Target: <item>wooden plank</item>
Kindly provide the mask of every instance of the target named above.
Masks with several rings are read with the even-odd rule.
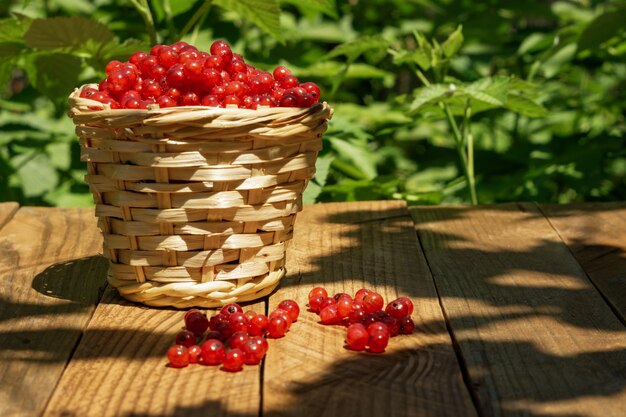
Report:
[[[182,416],[186,417],[249,416],[257,416],[260,402],[260,366],[245,367],[242,372],[228,373],[211,366],[193,365],[180,369],[167,367],[166,351],[174,342],[176,333],[182,329],[184,311],[143,307],[123,300],[112,288],[106,292],[93,317],[43,416],[79,416],[83,417],[132,416]],[[260,313],[265,311],[265,302],[261,301],[246,307]]]
[[[579,263],[593,282],[603,294],[622,321],[626,323],[626,286],[624,282],[624,274],[626,270],[626,202],[617,203],[588,203],[573,205],[540,205],[541,209],[557,232],[568,246]]]
[[[431,276],[417,242],[412,222],[403,202],[379,202],[308,205],[298,218],[293,241],[287,253],[288,276],[277,293],[270,297],[270,312],[285,298],[295,299],[302,308],[301,316],[284,339],[270,340],[263,381],[263,416],[473,416],[477,415],[462,377],[444,321]],[[388,302],[400,295],[409,295],[415,302],[416,332],[412,335],[392,338],[385,354],[358,353],[343,349],[345,328],[320,325],[315,314],[305,310],[307,295],[311,287],[322,285],[332,294],[336,292],[354,293],[364,286],[379,291]]]
[[[485,416],[622,416],[626,407],[626,332],[551,226],[534,205],[521,206],[511,204],[476,208],[462,207],[411,208],[417,230],[437,286],[446,317],[464,358],[470,380]]]
[[[92,209],[63,209],[22,207],[0,231],[0,340],[0,416],[39,416],[50,396],[96,304],[105,282],[106,262],[96,254],[101,253],[101,240]]]
[[[0,203],[0,229],[8,223],[8,222],[13,216],[18,209],[19,208],[19,204],[15,202],[7,202],[3,203]]]

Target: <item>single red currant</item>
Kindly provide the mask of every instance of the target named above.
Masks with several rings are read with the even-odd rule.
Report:
[[[389,338],[389,333],[382,330],[377,330],[369,334],[368,345],[370,351],[376,353],[380,353],[384,351],[388,344]]]
[[[200,360],[201,356],[201,352],[202,350],[200,346],[196,345],[193,345],[189,347],[188,346],[189,363],[194,364],[198,363]]]
[[[245,344],[241,348],[244,355],[244,363],[247,365],[256,365],[260,363],[263,358],[265,354],[263,347],[253,340],[247,340]]]
[[[411,317],[408,316],[404,317],[400,320],[400,333],[403,334],[412,334],[414,330],[415,326],[415,324],[411,318]]]
[[[291,76],[291,71],[286,68],[286,67],[282,66],[277,66],[274,70],[273,72],[273,76],[275,80],[279,81],[283,79],[288,76]]]
[[[228,339],[227,344],[231,349],[236,348],[237,348],[241,349],[245,343],[249,340],[249,336],[247,332],[243,331],[236,331],[238,332],[234,332],[232,336]]]
[[[185,325],[186,329],[193,333],[197,336],[201,335],[208,329],[209,322],[205,314],[198,311],[190,313],[185,317]]]
[[[233,332],[246,332],[248,327],[248,321],[244,313],[238,311],[233,313],[228,316],[228,322]]]
[[[200,99],[198,95],[194,92],[190,91],[188,91],[181,96],[179,102],[181,106],[196,106],[200,104]]]
[[[269,320],[268,327],[268,333],[269,337],[274,338],[280,338],[284,336],[288,329],[288,325],[286,320],[281,316],[275,316]]]
[[[256,314],[253,318],[249,320],[247,329],[248,333],[252,336],[260,336],[265,335],[268,329],[269,321],[268,317],[262,314]]]
[[[210,94],[202,97],[201,101],[201,105],[205,106],[216,107],[221,107],[221,104],[219,100],[216,95]]]
[[[157,104],[162,108],[174,107],[178,106],[178,102],[174,99],[166,95],[161,95],[157,100]]]
[[[149,56],[146,52],[142,51],[138,51],[134,53],[129,57],[129,61],[138,67],[139,67],[143,60],[144,60]]]
[[[347,330],[346,337],[346,344],[349,349],[356,350],[362,350],[366,347],[369,340],[369,334],[367,330],[363,324],[359,323],[354,323],[349,326]]]
[[[310,300],[315,297],[321,296],[325,298],[328,297],[328,293],[327,293],[326,289],[325,289],[321,287],[315,287],[309,292],[308,296],[308,300]]]
[[[396,301],[406,305],[408,310],[406,315],[409,316],[413,314],[414,308],[413,302],[407,297],[405,296],[401,296],[403,297],[399,297]]]
[[[398,299],[396,299],[388,304],[385,309],[388,314],[397,319],[401,319],[404,317],[409,315],[408,311],[410,307],[406,303]]]
[[[289,300],[284,300],[279,303],[278,305],[278,309],[281,309],[287,312],[292,321],[293,322],[297,321],[297,319],[299,315],[300,309],[298,303],[293,300],[287,299]]]
[[[340,323],[342,319],[335,305],[330,305],[323,308],[320,312],[320,319],[322,324],[330,325],[331,324],[336,324]]]
[[[355,301],[360,303],[362,304],[365,297],[365,296],[371,292],[370,290],[363,288],[357,291],[354,298]]]
[[[196,344],[196,336],[191,332],[187,330],[184,330],[179,332],[176,336],[175,343],[177,345],[182,345],[188,348],[191,346]]]
[[[220,314],[227,316],[234,313],[243,313],[243,309],[240,305],[235,303],[231,303],[223,306],[220,311]]]
[[[369,313],[381,310],[384,305],[384,301],[383,297],[379,294],[375,292],[371,292],[363,298],[363,304],[365,311]]]
[[[201,356],[203,364],[208,365],[218,365],[222,363],[224,359],[225,355],[225,348],[222,342],[218,340],[214,339],[209,339],[203,343],[201,347]]]
[[[243,370],[244,360],[244,355],[242,351],[238,348],[234,348],[227,352],[223,361],[223,370],[230,372],[237,372]]]
[[[185,346],[179,345],[174,345],[168,349],[167,353],[167,357],[169,361],[171,367],[176,368],[182,368],[188,366],[189,362],[189,357],[188,350]]]

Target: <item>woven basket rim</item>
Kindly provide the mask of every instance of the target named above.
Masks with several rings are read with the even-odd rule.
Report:
[[[261,117],[291,117],[308,113],[316,113],[321,110],[329,112],[328,119],[332,117],[332,109],[327,102],[314,103],[310,108],[288,107],[260,107],[254,110],[250,109],[231,107],[224,108],[198,105],[199,106],[180,106],[165,108],[160,108],[158,104],[150,104],[147,109],[111,109],[110,105],[89,99],[80,97],[81,90],[88,87],[98,89],[98,84],[89,83],[76,88],[68,97],[69,109],[68,116],[73,119],[79,116],[88,114],[95,117],[100,116],[104,119],[132,117],[137,118],[142,116],[146,120],[153,116],[163,116],[184,113],[201,113],[206,116]]]

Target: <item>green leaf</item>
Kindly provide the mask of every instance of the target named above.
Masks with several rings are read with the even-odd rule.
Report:
[[[54,101],[64,100],[78,84],[79,75],[81,70],[81,61],[78,57],[67,54],[33,54],[28,56],[24,66],[29,79],[34,86],[38,90]]]
[[[433,84],[419,89],[410,107],[410,112],[418,112],[419,110],[427,105],[435,103],[454,94],[454,91],[450,89],[448,85],[437,84]]]
[[[464,39],[462,32],[462,25],[459,25],[455,31],[447,38],[441,46],[446,57],[450,58],[454,56],[460,49],[463,43]]]
[[[0,60],[0,94],[1,96],[5,89],[11,78],[12,72],[14,65],[10,60],[2,59],[4,60]]]
[[[316,183],[317,183],[323,187],[326,183],[330,167],[331,164],[335,158],[332,154],[327,154],[322,156],[318,157],[316,164],[316,173],[314,178]]]
[[[430,62],[429,67],[434,65],[434,62],[436,62],[436,58],[433,54],[433,50],[431,45],[426,38],[421,32],[415,31],[413,33],[418,45],[418,49],[422,51],[424,55],[428,58]]]
[[[291,4],[297,7],[304,13],[323,13],[330,17],[337,19],[338,17],[336,5],[336,0],[281,0],[281,3],[286,4]]]
[[[100,59],[105,62],[115,59],[124,61],[128,59],[131,54],[139,50],[148,51],[150,48],[148,43],[136,39],[127,39],[122,43],[120,43],[116,40],[112,40],[100,49],[99,54]]]
[[[19,56],[23,49],[23,44],[14,42],[0,42],[0,59],[4,60]]]
[[[624,22],[626,22],[626,8],[610,11],[600,15],[588,24],[580,36],[578,43],[579,49],[580,50],[595,48],[599,46],[606,41],[617,35],[620,30],[624,28]]]
[[[417,49],[412,51],[402,50],[399,51],[394,55],[393,60],[394,64],[399,65],[407,63],[414,63],[418,65],[424,71],[428,70],[431,66],[431,57],[425,53],[423,49]]]
[[[278,0],[214,0],[214,4],[231,11],[237,13],[240,17],[253,23],[272,36],[276,39],[282,41],[280,25],[280,8]]]
[[[18,155],[11,160],[11,164],[16,170],[17,175],[21,183],[23,192],[26,197],[32,197],[39,196],[53,189],[58,184],[58,174],[52,165],[48,157],[42,153],[32,152]]]
[[[23,43],[24,39],[24,35],[30,24],[32,20],[28,19],[5,18],[7,19],[0,19],[0,42],[14,42]]]
[[[172,16],[177,16],[182,14],[192,9],[196,2],[192,0],[169,0]]]
[[[523,55],[527,53],[540,51],[549,48],[553,44],[554,40],[554,35],[550,34],[536,33],[532,33],[527,37],[523,40],[518,49],[517,54],[519,55]]]
[[[567,45],[560,49],[544,62],[542,66],[543,72],[546,78],[551,78],[558,74],[562,67],[573,59],[576,53],[577,48],[577,44],[574,43]]]
[[[46,50],[61,48],[75,48],[83,44],[86,40],[91,39],[97,43],[101,44],[105,44],[114,39],[113,33],[104,25],[96,20],[82,17],[56,17],[45,19],[35,19],[26,33],[24,39],[27,46],[31,48]]]
[[[52,165],[56,168],[64,171],[69,169],[71,165],[71,143],[67,142],[51,142],[46,147],[46,151],[50,159]]]
[[[549,114],[548,110],[540,104],[529,98],[518,94],[512,93],[508,95],[506,103],[506,107],[513,111],[514,111],[528,117],[544,117]]]
[[[347,42],[337,46],[324,57],[326,59],[334,58],[340,56],[346,56],[351,63],[363,54],[369,51],[375,51],[386,50],[389,44],[387,40],[379,36],[365,36],[353,41]]]
[[[322,187],[314,182],[310,181],[307,186],[302,195],[303,199],[303,204],[315,204],[317,197],[322,193]]]
[[[377,177],[376,161],[377,155],[364,147],[348,141],[330,137],[329,139],[334,150],[344,159],[352,162],[353,168],[362,173],[362,178],[371,180]]]

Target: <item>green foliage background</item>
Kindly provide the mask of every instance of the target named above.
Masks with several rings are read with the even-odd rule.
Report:
[[[152,41],[169,43],[181,38],[206,51],[213,39],[224,38],[252,64],[268,70],[279,64],[288,65],[301,80],[316,81],[322,88],[322,95],[336,110],[317,165],[318,173],[306,191],[306,202],[377,199],[404,199],[411,204],[450,204],[470,202],[472,185],[479,203],[528,200],[564,203],[573,201],[626,200],[626,2],[622,0],[593,1],[497,0],[122,0],[8,0],[0,4],[0,201],[17,201],[25,205],[89,206],[91,202],[73,126],[66,114],[66,97],[76,86],[101,79],[106,61],[125,58],[136,49],[148,50]]]

